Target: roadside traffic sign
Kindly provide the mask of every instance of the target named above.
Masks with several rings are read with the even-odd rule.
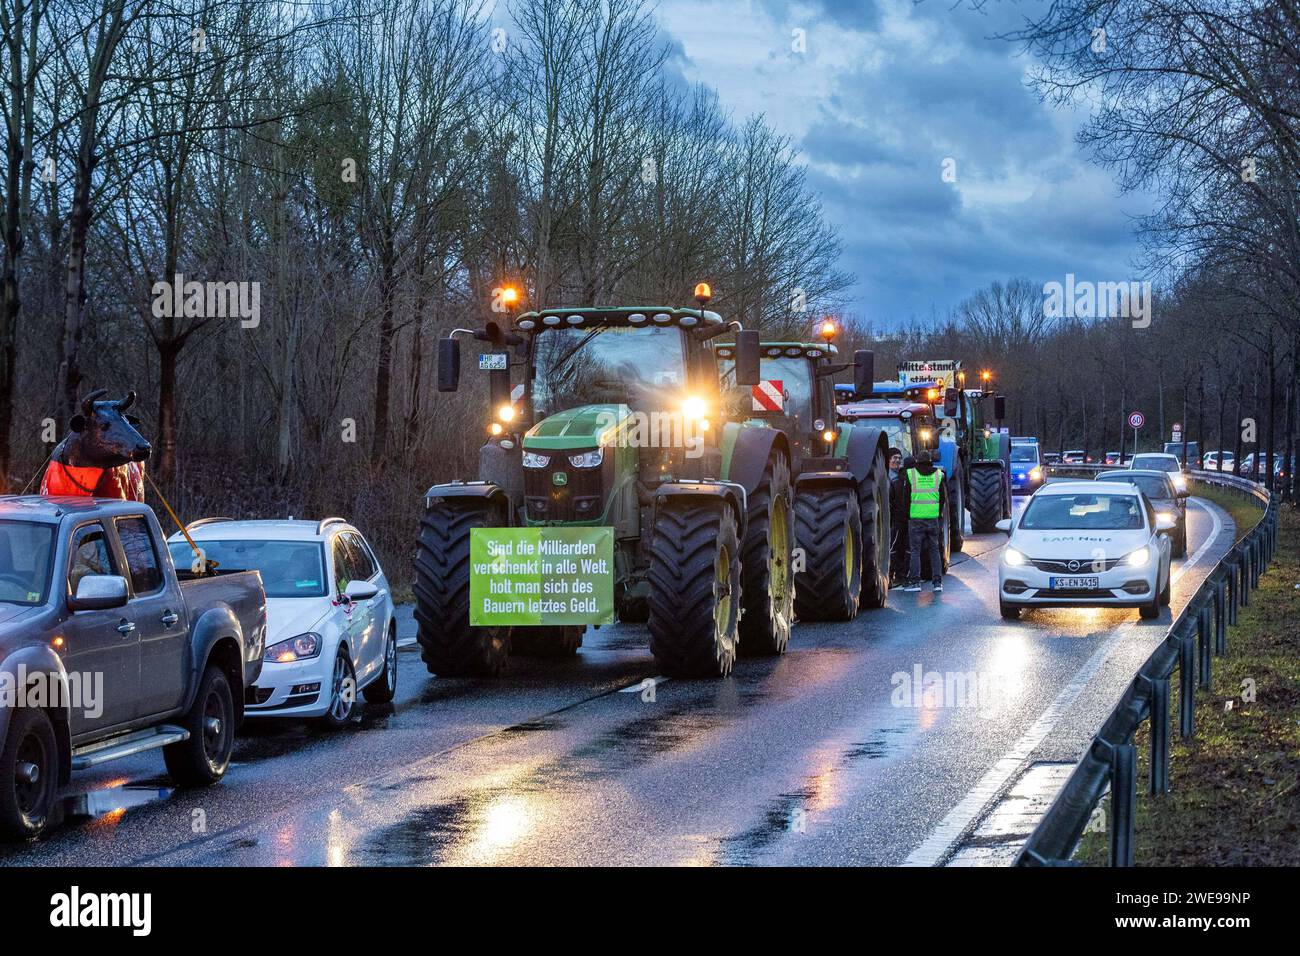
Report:
[[[1140,428],[1145,424],[1145,419],[1142,413],[1134,411],[1136,412],[1131,413],[1128,420],[1130,426],[1136,429]]]

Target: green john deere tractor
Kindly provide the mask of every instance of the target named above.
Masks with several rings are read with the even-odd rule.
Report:
[[[762,342],[759,383],[748,387],[736,383],[736,344],[717,347],[725,401],[735,419],[745,418],[746,424],[779,429],[787,435],[795,478],[795,539],[802,553],[796,557],[795,609],[800,621],[853,619],[861,605],[877,609],[886,603],[889,580],[890,519],[887,438],[882,428],[866,424],[837,423],[833,375],[852,367],[857,389],[869,389],[874,367],[872,352],[859,349],[852,364],[834,362],[838,350],[830,343]]]
[[[518,315],[509,329],[493,321],[481,330],[457,330],[439,343],[439,390],[452,391],[460,384],[459,334],[487,344],[478,364],[488,374],[492,420],[476,479],[435,485],[426,493],[415,558],[416,617],[422,656],[432,674],[493,676],[502,670],[510,653],[559,655],[577,652],[583,627],[488,627],[470,625],[470,535],[473,528],[570,525],[614,528],[614,594],[620,621],[649,624],[651,650],[665,674],[725,677],[739,654],[781,654],[788,644],[793,613],[791,445],[780,429],[747,427],[723,415],[713,340],[739,326],[705,309],[708,289],[701,286],[698,309],[655,306],[554,308]],[[738,332],[739,380],[758,381],[758,334]]]
[[[993,533],[998,521],[1012,515],[1012,495],[1010,461],[1010,437],[998,427],[1005,416],[1005,396],[980,389],[968,389],[960,385],[944,389],[942,406],[936,406],[936,412],[942,411],[941,427],[945,438],[955,443],[964,480],[961,490],[971,517],[971,528],[974,533]]]

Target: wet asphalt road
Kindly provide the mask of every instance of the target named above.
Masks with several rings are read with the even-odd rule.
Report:
[[[931,864],[945,861],[957,839],[1033,760],[1074,760],[1172,619],[1140,623],[1136,611],[1051,610],[1003,623],[996,608],[997,552],[1006,539],[1000,535],[970,537],[941,594],[891,592],[888,608],[862,614],[854,623],[798,625],[788,654],[779,659],[742,660],[726,681],[643,681],[656,676],[643,628],[618,626],[589,632],[578,658],[560,662],[514,659],[506,679],[487,681],[431,678],[410,644],[399,655],[399,692],[394,706],[367,705],[356,727],[333,736],[294,721],[250,726],[236,745],[234,763],[222,784],[204,791],[174,791],[156,752],[76,775],[64,801],[67,817],[37,843],[0,850],[0,865],[767,864]],[[1191,558],[1200,557],[1174,584],[1175,613],[1232,540],[1231,520],[1212,506],[1194,499],[1189,509]],[[934,704],[907,692],[918,667],[921,673],[975,673],[982,681],[977,699]],[[399,637],[414,636],[408,608],[404,610]]]

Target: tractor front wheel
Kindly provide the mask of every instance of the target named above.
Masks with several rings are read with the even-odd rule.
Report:
[[[862,562],[862,529],[857,495],[851,487],[831,486],[800,491],[795,499],[796,538],[804,553],[804,568],[795,578],[795,610],[800,621],[848,621],[856,616],[860,602]]]
[[[478,497],[446,500],[427,509],[421,520],[418,534],[413,584],[417,638],[428,672],[442,676],[496,676],[505,668],[510,649],[510,628],[502,626],[478,627],[470,626],[470,541],[472,529],[505,525],[500,507]]]
[[[891,536],[890,532],[889,483],[887,460],[883,451],[878,451],[858,488],[859,513],[862,537],[862,556],[860,605],[869,608],[884,607],[888,598]]]
[[[660,668],[670,676],[701,677],[725,677],[732,670],[738,643],[738,625],[741,591],[741,558],[736,515],[726,501],[666,500],[657,507],[650,548],[649,584],[649,615],[650,649]]]

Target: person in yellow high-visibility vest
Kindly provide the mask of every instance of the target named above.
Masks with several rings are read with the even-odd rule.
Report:
[[[928,553],[934,590],[941,591],[943,570],[941,549],[942,535],[941,521],[947,496],[947,487],[943,470],[934,464],[930,451],[923,450],[915,457],[915,466],[907,469],[905,493],[907,498],[910,563],[906,591],[919,591],[922,553]]]

